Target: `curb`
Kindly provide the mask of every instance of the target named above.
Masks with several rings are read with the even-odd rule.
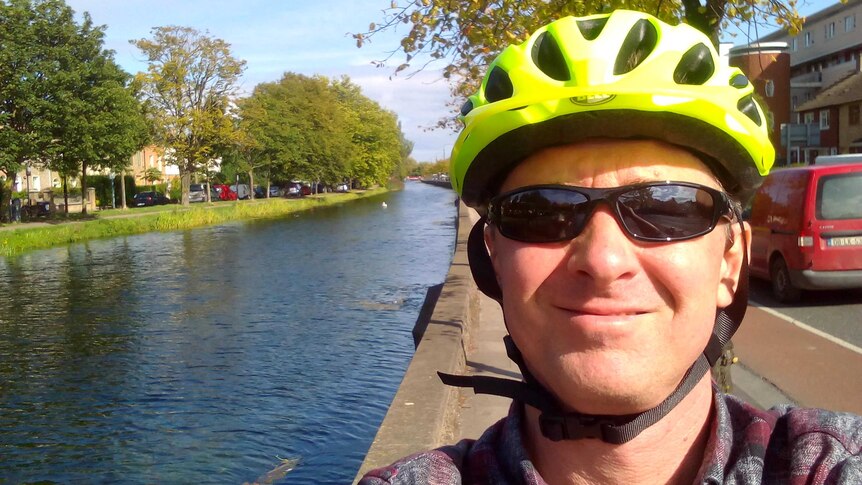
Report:
[[[437,371],[458,374],[463,373],[466,365],[466,349],[470,344],[471,332],[478,323],[479,303],[478,290],[472,278],[467,258],[467,239],[472,225],[467,208],[461,203],[458,211],[456,244],[452,262],[437,303],[409,366],[359,470],[354,483],[370,470],[388,465],[405,456],[441,446],[451,433],[455,423],[459,392],[457,388],[443,385],[437,375]]]

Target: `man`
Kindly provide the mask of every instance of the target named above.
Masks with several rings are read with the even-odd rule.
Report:
[[[707,37],[686,25],[671,27],[644,13],[618,11],[608,15],[561,19],[539,30],[523,44],[507,48],[491,66],[479,92],[462,109],[465,125],[452,155],[452,182],[465,203],[483,215],[469,239],[470,264],[480,289],[501,302],[509,334],[509,355],[520,365],[526,381],[440,375],[446,383],[515,398],[509,416],[492,426],[480,439],[415,455],[367,475],[362,483],[862,483],[862,421],[859,417],[816,410],[782,408],[764,412],[723,394],[713,387],[708,371],[741,321],[747,304],[747,254],[750,229],[740,221],[740,207],[772,165],[775,153],[768,139],[766,116],[752,96],[753,88],[739,70],[722,67]]]

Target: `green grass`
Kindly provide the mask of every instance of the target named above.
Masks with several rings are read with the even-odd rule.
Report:
[[[361,198],[376,195],[388,191],[382,188],[367,191],[338,194],[324,194],[296,199],[266,199],[236,202],[221,202],[209,205],[197,204],[187,208],[180,206],[161,206],[143,209],[100,211],[94,220],[61,223],[47,227],[27,228],[0,231],[0,256],[12,256],[29,250],[40,249],[92,239],[113,237],[157,231],[171,231],[213,225],[237,220],[260,219],[272,219],[318,207],[336,205]]]

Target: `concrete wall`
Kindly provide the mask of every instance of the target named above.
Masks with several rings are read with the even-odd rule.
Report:
[[[456,247],[451,265],[437,303],[407,371],[359,471],[356,481],[369,470],[390,464],[398,459],[416,452],[438,447],[449,443],[456,417],[458,389],[443,385],[437,375],[437,371],[459,374],[465,372],[466,350],[469,346],[471,335],[478,323],[479,293],[471,275],[467,258],[467,239],[475,216],[462,202],[459,207]]]

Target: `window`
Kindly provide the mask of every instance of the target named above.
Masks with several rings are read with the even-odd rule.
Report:
[[[797,49],[797,37],[796,39],[795,37],[791,39],[791,51],[796,51]]]
[[[812,112],[806,112],[804,115],[804,123],[806,124],[810,124],[814,122],[814,113]]]
[[[862,174],[850,172],[846,174],[834,175],[821,178],[818,183],[816,201],[816,214],[819,219],[829,220],[842,219],[853,219],[862,217]]]
[[[855,15],[849,15],[844,18],[844,31],[847,32],[853,31],[855,28]]]
[[[805,47],[809,47],[814,44],[813,36],[812,36],[811,32],[805,32],[804,36],[805,42]]]
[[[860,104],[849,105],[849,125],[860,125]]]
[[[793,97],[792,95],[791,111],[796,111],[796,110],[798,103],[798,96],[794,95]],[[796,113],[797,117],[797,124],[798,122],[798,113]]]
[[[828,129],[829,129],[830,125],[829,124],[829,110],[821,110],[819,114],[819,122],[821,130]]]
[[[835,33],[835,23],[833,22],[829,22],[831,23],[825,25],[825,37],[826,39],[830,39],[834,37]]]
[[[775,86],[773,81],[771,80],[767,80],[765,84],[765,88],[764,91],[766,96],[769,97],[773,97],[774,95]]]

